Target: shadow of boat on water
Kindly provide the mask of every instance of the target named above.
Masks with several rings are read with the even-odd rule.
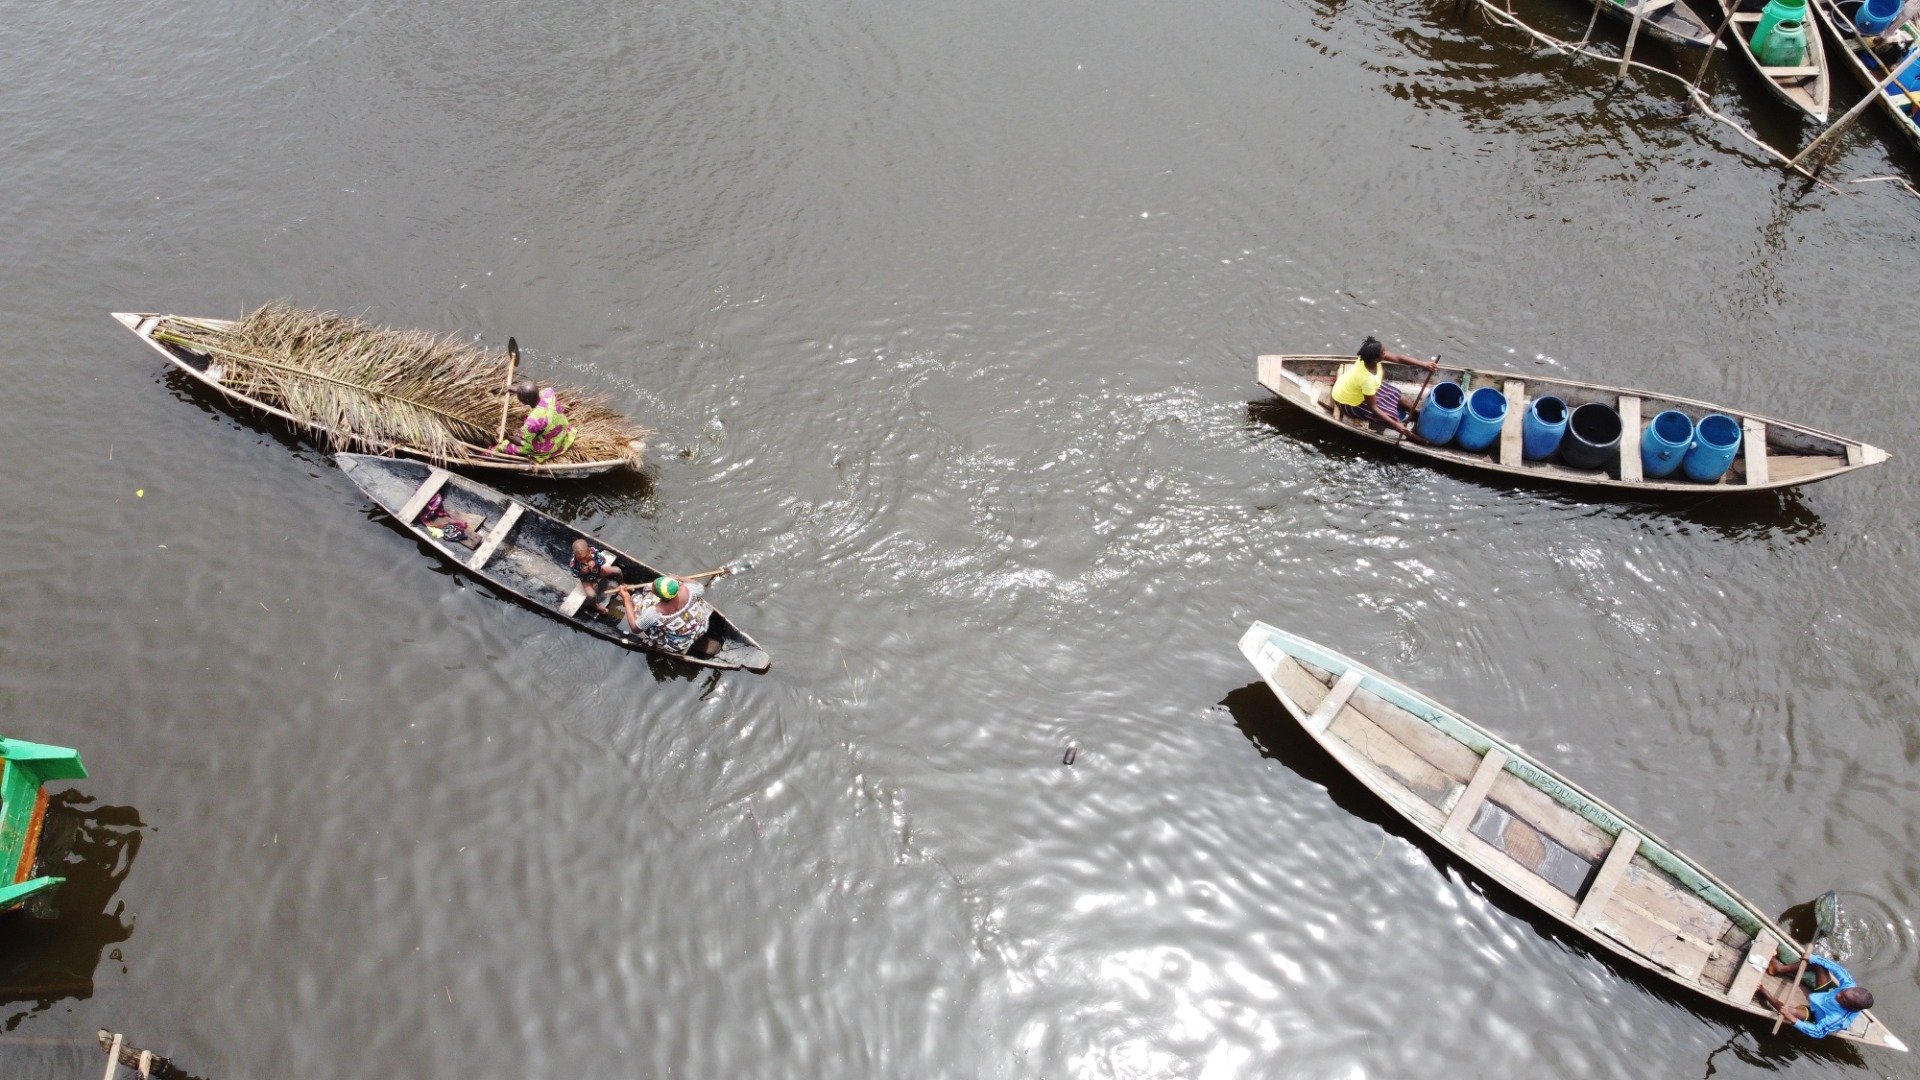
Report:
[[[133,920],[114,897],[136,858],[146,826],[134,808],[92,805],[92,799],[70,790],[50,795],[41,848],[40,872],[66,878],[62,883],[31,898],[25,905],[0,917],[0,1030],[13,1031],[29,1018],[63,1001],[88,999],[95,993],[94,976],[103,960],[118,962],[118,945],[132,937]]]
[[[1430,470],[1473,483],[1494,492],[1526,497],[1547,506],[1655,524],[1680,523],[1699,527],[1730,539],[1772,539],[1801,544],[1824,533],[1826,527],[1818,514],[1808,507],[1800,487],[1754,492],[1723,490],[1717,493],[1651,492],[1616,494],[1607,489],[1585,489],[1544,480],[1535,482],[1439,459],[1401,453],[1303,414],[1291,405],[1272,398],[1247,402],[1247,428],[1256,437],[1283,437],[1311,445],[1323,458],[1342,463],[1370,460]]]
[[[1789,1032],[1769,1038],[1769,1024],[1730,1006],[1715,1007],[1704,996],[1682,993],[1668,981],[1632,967],[1513,894],[1507,888],[1458,857],[1398,813],[1338,763],[1298,723],[1263,682],[1253,682],[1230,692],[1219,703],[1257,751],[1310,783],[1324,788],[1337,807],[1413,845],[1440,872],[1454,871],[1499,912],[1527,924],[1539,936],[1600,963],[1643,990],[1712,1024],[1731,1029],[1729,1041],[1714,1051],[1705,1062],[1707,1076],[1714,1075],[1713,1056],[1732,1050],[1743,1062],[1769,1069],[1783,1069],[1804,1057],[1860,1068],[1866,1060],[1855,1044],[1832,1039],[1813,1041]],[[1812,902],[1789,909],[1789,916],[1805,908],[1810,915]],[[1741,1045],[1742,1034],[1754,1037],[1751,1045]],[[1796,934],[1801,924],[1785,923]]]

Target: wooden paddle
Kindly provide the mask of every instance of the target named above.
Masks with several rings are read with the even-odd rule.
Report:
[[[751,569],[753,564],[746,560],[736,560],[720,568],[697,574],[680,576],[678,580],[687,581],[693,581],[738,573]]]
[[[511,407],[513,400],[512,387],[519,357],[519,353],[516,340],[511,335],[507,345],[508,359],[505,395],[506,399],[503,403],[501,419],[495,445],[504,440]]]
[[[1807,965],[1807,954],[1803,949],[1801,958],[1791,979],[1787,985],[1788,990],[1799,985]],[[1777,1035],[1782,1027],[1787,1021],[1787,1015],[1783,1006],[1776,1006],[1777,1018],[1771,1033]]]
[[[1426,391],[1436,371],[1442,354],[1437,354],[1433,359],[1434,366],[1428,369],[1426,377],[1416,394],[1414,399],[1412,412],[1417,413],[1420,400]],[[1402,433],[1396,443],[1405,442],[1406,436]]]

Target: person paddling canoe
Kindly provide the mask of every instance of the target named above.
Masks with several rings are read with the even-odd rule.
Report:
[[[705,632],[714,609],[704,598],[704,587],[701,583],[662,576],[646,586],[637,606],[633,588],[623,584],[615,587],[622,599],[624,608],[623,629],[637,637],[645,645],[663,652],[686,654]]]
[[[1403,407],[1402,396],[1398,388],[1385,379],[1383,363],[1390,362],[1436,371],[1438,363],[1388,351],[1378,340],[1369,336],[1359,348],[1355,362],[1341,371],[1332,388],[1332,398],[1343,417],[1370,423],[1385,423],[1409,438],[1417,438],[1406,420],[1412,413]],[[1420,403],[1416,400],[1411,406],[1417,411]]]
[[[1870,991],[1858,985],[1844,967],[1826,958],[1809,953],[1805,958],[1807,966],[1800,980],[1808,992],[1806,1006],[1788,1004],[1772,994],[1763,986],[1755,990],[1758,995],[1803,1033],[1814,1038],[1822,1038],[1850,1028],[1860,1013],[1873,1007],[1874,998]],[[1797,968],[1797,963],[1782,963],[1777,956],[1769,959],[1767,972],[1770,976],[1793,975]]]

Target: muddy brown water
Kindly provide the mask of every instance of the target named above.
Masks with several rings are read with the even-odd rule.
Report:
[[[1300,736],[1233,647],[1253,618],[1316,636],[1512,737],[1776,911],[1839,889],[1842,950],[1897,1032],[1918,1037],[1915,490],[1915,201],[1887,183],[1831,192],[1788,182],[1655,86],[1557,60],[1435,3],[775,4],[6,3],[1,356],[0,699],[7,734],[81,747],[93,776],[60,797],[72,879],[53,919],[5,925],[5,1077],[98,1076],[94,1028],[122,1030],[202,1077],[1232,1077],[1913,1075],[1910,1060],[1784,1040],[1623,973],[1416,839]],[[512,490],[636,553],[688,572],[752,558],[715,596],[776,658],[771,675],[710,677],[588,639],[429,560],[310,445],[209,400],[106,316],[123,309],[232,316],[275,296],[525,347],[530,371],[593,384],[659,429],[650,476]],[[1511,488],[1378,455],[1274,410],[1252,380],[1256,352],[1344,350],[1371,332],[1402,350],[1714,400],[1854,434],[1894,452],[1892,464],[1782,496],[1654,506]],[[1807,138],[1738,67],[1724,63],[1708,85],[1718,106],[1786,142]],[[1847,177],[1920,168],[1871,116],[1835,159]],[[1577,38],[1586,10],[1521,0],[1535,22]]]

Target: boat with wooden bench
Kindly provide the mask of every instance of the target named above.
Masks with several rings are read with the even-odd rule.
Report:
[[[1637,4],[1619,0],[1590,0],[1593,6],[1617,19],[1631,23],[1637,15],[1643,28],[1655,36],[1676,44],[1702,48],[1724,48],[1716,39],[1713,28],[1679,0],[1640,0]]]
[[[1762,5],[1753,0],[1716,0],[1722,16],[1727,19],[1728,34],[1736,40],[1732,51],[1740,53],[1757,72],[1774,95],[1815,121],[1823,123],[1828,119],[1831,81],[1826,54],[1817,28],[1809,21],[1803,24],[1804,50],[1797,63],[1775,64],[1763,58],[1764,46],[1753,41],[1764,20]]]
[[[41,836],[49,798],[42,785],[52,781],[85,779],[87,774],[77,751],[67,748],[0,737],[0,867],[6,868],[6,877],[0,880],[0,912],[16,907],[27,899],[64,881],[63,877],[43,875],[38,872]]]
[[[1261,355],[1257,361],[1258,382],[1285,402],[1337,428],[1411,453],[1477,470],[1540,481],[1638,493],[1719,494],[1787,488],[1830,478],[1888,460],[1885,449],[1795,423],[1694,400],[1598,384],[1520,375],[1512,372],[1442,365],[1433,376],[1434,383],[1454,382],[1466,387],[1498,387],[1508,406],[1497,439],[1484,451],[1469,451],[1454,445],[1430,445],[1341,415],[1330,398],[1333,381],[1353,357],[1325,355]],[[1702,484],[1677,474],[1658,480],[1643,475],[1642,439],[1649,422],[1668,409],[1685,413],[1694,421],[1719,413],[1739,423],[1740,451],[1717,481]],[[1570,411],[1595,402],[1617,411],[1621,430],[1617,452],[1598,469],[1575,468],[1556,457],[1530,461],[1523,452],[1522,422],[1530,404],[1544,397],[1558,397]],[[1408,404],[1428,381],[1425,369],[1385,362],[1385,379],[1399,388]]]
[[[716,607],[705,632],[685,655],[655,650],[624,630],[623,624],[585,609],[585,594],[570,569],[571,545],[577,538],[614,555],[627,582],[651,581],[665,572],[484,485],[423,462],[341,452],[334,456],[342,469],[357,486],[423,542],[458,567],[579,628],[634,650],[652,652],[706,667],[763,673],[771,667],[771,656]],[[420,519],[436,495],[440,512],[463,526],[461,540],[436,534]]]
[[[1890,20],[1876,35],[1861,32],[1863,0],[1808,0],[1841,47],[1840,52],[1863,85],[1877,98],[1877,104],[1911,145],[1920,148],[1920,26],[1911,21]],[[1886,0],[1897,11],[1902,10],[1897,2]]]
[[[1240,649],[1293,717],[1345,770],[1448,851],[1602,949],[1693,993],[1771,1022],[1777,1014],[1754,996],[1761,986],[1792,1004],[1805,1005],[1806,991],[1788,976],[1767,976],[1766,965],[1782,945],[1803,956],[1805,950],[1775,921],[1720,880],[1638,824],[1516,747],[1459,715],[1344,655],[1263,623],[1256,623],[1240,638]],[[1837,1037],[1898,1050],[1907,1047],[1868,1011]]]

